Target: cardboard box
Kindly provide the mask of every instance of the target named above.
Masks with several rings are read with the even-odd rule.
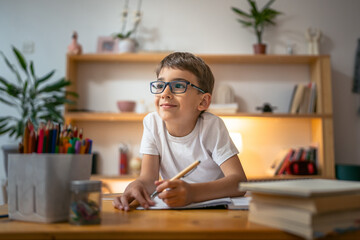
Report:
[[[70,192],[70,183],[74,180],[86,180],[90,179],[92,158],[92,154],[10,154],[8,168],[8,210],[10,219],[26,221],[50,223],[54,222],[67,221],[69,214]]]

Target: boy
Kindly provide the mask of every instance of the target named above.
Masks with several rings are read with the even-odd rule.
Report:
[[[143,155],[141,171],[139,178],[130,183],[121,197],[115,198],[113,205],[119,209],[128,211],[130,202],[136,199],[144,209],[155,204],[149,196],[155,190],[161,193],[157,196],[171,207],[179,207],[195,202],[199,202],[216,198],[240,196],[245,194],[237,191],[239,181],[246,181],[246,177],[237,155],[238,151],[233,143],[223,122],[220,118],[206,111],[211,103],[211,96],[214,84],[214,78],[210,69],[203,60],[189,53],[175,52],[164,58],[159,65],[156,74],[158,80],[150,83],[150,90],[155,96],[155,104],[157,111],[149,114],[144,119],[144,130],[140,150]],[[202,161],[193,172],[182,180],[168,181],[174,176],[196,160]],[[163,180],[159,181],[159,172]]]

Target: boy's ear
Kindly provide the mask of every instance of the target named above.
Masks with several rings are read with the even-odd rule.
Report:
[[[198,106],[198,110],[200,111],[204,111],[208,109],[211,103],[211,101],[212,95],[209,93],[205,93],[204,95],[203,93],[202,99],[199,105]]]

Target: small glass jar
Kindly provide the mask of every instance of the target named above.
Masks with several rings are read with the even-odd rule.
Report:
[[[76,181],[71,181],[71,196],[70,207],[69,220],[70,224],[79,225],[83,225],[100,224],[101,220],[101,189],[102,181],[81,180]]]

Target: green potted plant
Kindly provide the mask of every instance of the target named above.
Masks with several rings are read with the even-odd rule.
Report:
[[[78,97],[77,93],[73,92],[65,91],[65,87],[71,84],[71,82],[62,78],[56,81],[51,81],[51,78],[55,72],[54,70],[39,78],[36,74],[34,65],[31,60],[29,65],[25,58],[17,48],[12,47],[12,50],[18,63],[18,67],[10,62],[3,52],[0,53],[9,69],[14,75],[15,80],[9,81],[0,75],[0,102],[16,110],[17,114],[7,114],[3,112],[0,115],[0,135],[7,134],[16,140],[22,137],[26,123],[29,119],[36,128],[40,122],[45,122],[50,121],[58,123],[63,121],[62,108],[64,104],[74,104],[74,102],[67,97],[71,96]],[[18,71],[19,66],[22,72]]]
[[[250,13],[246,13],[246,12],[237,8],[233,7],[231,9],[242,18],[237,20],[245,27],[251,27],[254,29],[257,39],[257,44],[253,44],[255,54],[266,54],[266,46],[263,42],[262,35],[266,26],[269,25],[275,25],[274,18],[281,13],[271,8],[270,7],[275,0],[270,0],[260,11],[258,8],[255,0],[248,0],[250,7]]]

